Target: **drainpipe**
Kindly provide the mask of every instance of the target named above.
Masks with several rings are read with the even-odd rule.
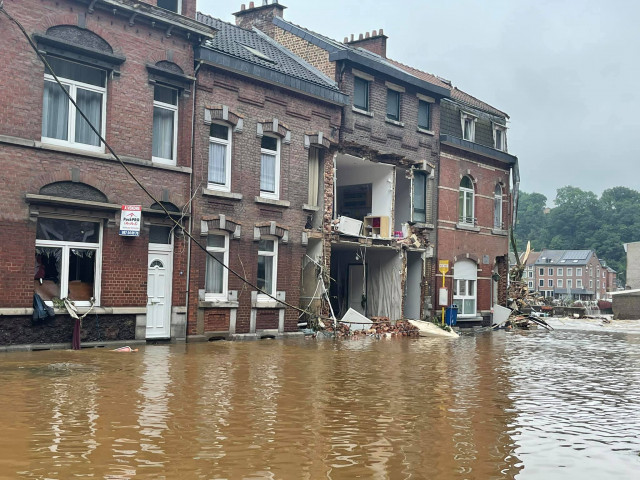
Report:
[[[190,162],[191,169],[190,178],[189,211],[190,215],[188,227],[188,231],[191,236],[193,230],[194,212],[193,213],[194,177],[195,133],[195,116],[196,112],[197,78],[202,62],[199,60],[194,70],[192,111],[191,128]],[[186,316],[187,324],[188,326],[189,310],[190,280],[191,256],[191,238],[190,238],[187,246],[186,285]],[[186,339],[186,331],[185,333],[185,341]]]

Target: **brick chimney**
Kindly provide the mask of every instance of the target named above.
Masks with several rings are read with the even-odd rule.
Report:
[[[374,30],[370,33],[360,34],[356,40],[352,34],[350,39],[345,36],[344,43],[356,47],[360,47],[377,54],[386,59],[386,45],[388,37],[384,35],[383,28],[378,31]]]
[[[274,33],[275,27],[272,22],[274,17],[278,17],[283,18],[283,12],[286,7],[278,3],[278,0],[262,0],[261,5],[256,6],[254,1],[249,2],[248,8],[242,3],[240,11],[234,13],[236,20],[236,26],[250,30],[253,26],[270,36],[274,38]]]

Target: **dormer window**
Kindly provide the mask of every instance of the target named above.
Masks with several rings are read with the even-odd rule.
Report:
[[[462,129],[463,139],[471,142],[475,142],[475,123],[477,119],[476,117],[472,115],[462,111],[461,116],[461,125]]]
[[[493,127],[494,145],[494,149],[507,152],[506,141],[506,127],[498,124],[494,124]]]
[[[159,7],[176,13],[181,14],[182,12],[182,0],[158,0],[157,5]]]

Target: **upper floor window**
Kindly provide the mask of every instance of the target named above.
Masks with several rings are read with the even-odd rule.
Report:
[[[549,279],[548,281],[548,285],[549,287],[553,287],[553,279]]]
[[[226,300],[228,288],[228,271],[223,265],[228,265],[229,251],[229,234],[222,232],[213,231],[208,234],[207,239],[207,245],[206,249],[208,253],[206,263],[205,286],[205,300]]]
[[[539,274],[540,276],[544,276],[544,268],[540,268],[539,270]]]
[[[583,275],[582,270],[582,268],[576,268],[576,276],[581,277]]]
[[[353,106],[358,109],[365,111],[369,111],[369,81],[365,79],[355,76],[354,79],[354,85]]]
[[[563,269],[562,267],[558,267],[557,270],[557,275],[559,276],[563,276]]]
[[[262,291],[270,295],[274,296],[276,292],[277,278],[278,239],[275,237],[268,237],[264,236],[259,242],[258,247],[258,259],[257,282],[257,287]],[[269,297],[262,295],[262,300],[268,300]]]
[[[87,122],[78,112],[62,89],[55,81],[48,69],[45,73],[42,127],[42,141],[46,143],[77,147],[94,151],[103,151],[103,147],[97,134],[92,130]],[[54,57],[48,56],[47,60],[53,70],[68,93],[98,132],[104,137],[106,101],[106,71],[100,69]]]
[[[414,172],[413,183],[413,221],[416,222],[426,223],[426,219],[427,179],[427,174],[423,172]]]
[[[387,89],[387,110],[386,115],[388,120],[399,121],[400,119],[400,92],[392,89]]]
[[[461,122],[463,137],[463,139],[473,142],[475,141],[475,125],[477,118],[474,116],[464,112],[461,112]]]
[[[583,288],[583,284],[582,279],[577,279],[576,282],[576,288]]]
[[[267,198],[279,199],[280,171],[280,139],[272,136],[264,135],[261,140],[261,162],[260,185],[260,195]]]
[[[465,176],[461,179],[459,191],[459,223],[473,225],[475,224],[474,213],[474,190],[472,181],[469,176]]]
[[[419,99],[418,104],[418,127],[427,130],[431,130],[431,104],[428,102]]]
[[[567,276],[572,276],[573,274],[573,268],[571,267],[567,267]]]
[[[213,189],[231,192],[231,128],[224,124],[213,123],[210,125],[209,148],[208,177],[208,187]]]
[[[178,90],[160,85],[155,85],[154,89],[153,130],[153,146],[152,151],[153,161],[163,163],[175,164],[177,152]]]
[[[157,5],[158,7],[177,13],[181,14],[182,10],[182,0],[158,0]]]
[[[503,151],[507,151],[506,144],[506,129],[503,125],[494,124],[493,128],[494,144],[495,149]]]
[[[567,279],[567,287],[568,289],[572,288],[573,284],[573,280],[571,279]]]
[[[549,276],[553,276],[554,273],[554,269],[552,268],[548,268],[548,274]]]
[[[502,213],[503,207],[502,203],[503,199],[502,194],[502,186],[499,184],[497,184],[494,191],[494,228],[498,229],[502,229]]]
[[[544,287],[544,279],[539,279],[539,285],[540,287]]]
[[[318,148],[310,147],[309,151],[308,164],[309,185],[308,186],[308,205],[313,206],[319,206],[319,195],[321,187],[324,183],[321,179],[321,150]]]
[[[563,286],[563,279],[557,279],[557,286],[558,288],[562,288]]]

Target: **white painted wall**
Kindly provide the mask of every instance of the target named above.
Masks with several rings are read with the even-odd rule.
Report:
[[[411,218],[411,180],[407,178],[408,171],[409,170],[397,167],[396,172],[395,209],[394,231],[402,231],[402,223],[408,223]]]
[[[353,162],[341,162],[339,157],[337,164],[337,187],[352,185],[365,184],[372,183],[372,215],[388,216],[390,221],[393,221],[392,211],[393,199],[393,166],[374,163],[363,159],[359,165],[354,165]]]

